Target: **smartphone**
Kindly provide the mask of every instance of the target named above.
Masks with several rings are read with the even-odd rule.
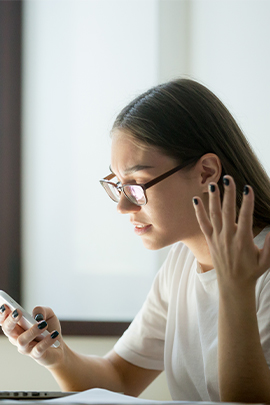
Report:
[[[0,291],[0,307],[4,304],[6,304],[13,312],[15,309],[19,309],[22,313],[22,317],[18,323],[22,328],[26,330],[33,326],[33,325],[37,324],[37,321],[23,308],[11,297],[5,292],[1,290]],[[45,330],[35,339],[40,340],[41,340],[45,337],[50,334],[47,330]],[[53,347],[59,347],[60,343],[58,340],[54,342]]]

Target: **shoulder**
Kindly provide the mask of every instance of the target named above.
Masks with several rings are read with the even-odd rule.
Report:
[[[172,268],[170,269],[181,268],[184,266],[188,263],[192,264],[193,263],[195,258],[193,254],[188,247],[181,242],[178,242],[173,245],[172,246],[170,250],[166,260],[165,263],[166,266]]]
[[[260,295],[263,291],[269,295],[270,297],[270,269],[268,269],[263,275],[258,278],[256,288],[257,295]],[[259,247],[257,248],[262,249],[264,245],[266,235],[270,232],[270,225],[266,227],[254,238],[254,243]]]
[[[161,282],[164,286],[166,285],[170,291],[172,285],[178,282],[184,273],[189,272],[193,264],[194,264],[195,258],[193,254],[188,247],[181,242],[178,242],[171,246],[168,254],[166,259],[158,274]]]

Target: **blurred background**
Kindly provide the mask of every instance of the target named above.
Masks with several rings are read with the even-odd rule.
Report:
[[[157,252],[147,251],[135,235],[128,218],[117,213],[115,204],[107,197],[98,180],[108,174],[110,161],[110,129],[117,114],[130,100],[150,87],[178,77],[190,77],[203,83],[219,96],[236,118],[268,173],[270,169],[268,154],[270,125],[269,110],[270,72],[270,2],[266,0],[43,0],[6,1],[0,2],[0,258],[1,271],[0,287],[18,299],[30,312],[35,305],[51,306],[64,323],[68,342],[74,349],[87,353],[103,354],[111,348],[121,331],[132,319],[142,304],[154,277],[166,255],[167,249]],[[18,355],[4,337],[0,336],[0,354],[8,370],[1,380],[0,389],[57,389],[57,385],[47,372],[30,360]],[[161,376],[142,396],[146,398],[169,399],[165,378]],[[12,368],[17,365],[11,380],[8,367]]]

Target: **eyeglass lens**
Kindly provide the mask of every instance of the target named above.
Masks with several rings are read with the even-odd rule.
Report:
[[[103,187],[111,199],[116,202],[119,202],[120,198],[121,192],[118,188],[111,184],[109,183],[103,182],[101,183]]]
[[[137,205],[142,205],[146,204],[146,199],[144,191],[142,187],[138,185],[128,185],[124,186],[123,191],[126,197],[133,203]],[[119,202],[121,194],[121,190],[111,183],[107,183],[103,182],[101,183],[107,193],[112,200],[116,202]]]
[[[128,185],[124,187],[124,192],[127,197],[131,202],[136,204],[138,205],[142,205],[146,204],[146,199],[144,191],[142,187],[138,185]]]

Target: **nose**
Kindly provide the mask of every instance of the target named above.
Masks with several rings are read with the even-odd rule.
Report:
[[[121,193],[120,199],[117,205],[117,211],[122,214],[135,213],[139,211],[140,211],[141,207],[135,204],[134,204],[127,199],[123,193]]]

